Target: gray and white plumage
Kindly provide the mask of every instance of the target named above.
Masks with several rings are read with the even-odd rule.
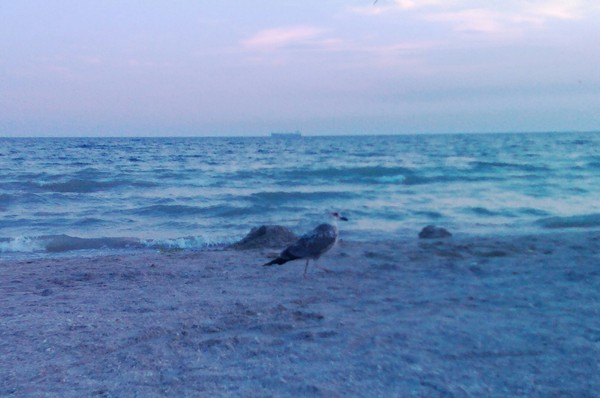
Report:
[[[313,230],[300,237],[298,241],[288,247],[275,259],[263,265],[265,266],[280,265],[298,259],[306,259],[305,274],[310,260],[316,260],[333,247],[336,243],[339,235],[337,225],[324,223],[319,225]],[[341,216],[337,213],[331,214],[337,220],[347,221],[347,218]]]

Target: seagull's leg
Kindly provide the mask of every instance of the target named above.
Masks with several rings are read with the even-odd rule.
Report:
[[[303,276],[304,275],[305,278],[306,276],[306,275],[309,263],[309,258],[308,260],[307,258],[304,272]]]

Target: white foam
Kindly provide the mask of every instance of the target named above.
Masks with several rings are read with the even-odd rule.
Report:
[[[204,236],[191,236],[187,237],[183,237],[171,239],[146,239],[141,241],[142,244],[149,248],[174,250],[178,249],[185,250],[198,250],[216,247],[222,247],[230,243],[233,243],[235,240],[212,239]]]
[[[23,252],[30,253],[45,250],[45,244],[46,242],[38,238],[26,236],[20,236],[15,238],[11,238],[6,241],[0,241],[0,253],[10,253]]]

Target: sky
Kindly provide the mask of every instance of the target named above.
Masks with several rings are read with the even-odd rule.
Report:
[[[600,46],[600,3],[596,0],[377,0],[275,0],[164,1],[150,0],[21,0],[0,2],[0,136],[240,136],[299,130],[308,135],[554,131],[600,131]]]

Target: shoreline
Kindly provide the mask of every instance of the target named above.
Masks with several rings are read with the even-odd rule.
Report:
[[[120,254],[0,260],[0,308],[3,327],[0,333],[0,395],[5,396],[271,396],[293,396],[536,397],[561,396],[592,397],[600,388],[600,306],[600,233],[596,231],[550,231],[533,235],[462,235],[440,240],[420,240],[415,237],[383,242],[342,242],[318,262],[332,273],[310,266],[306,279],[302,277],[304,262],[298,261],[275,267],[260,267],[279,250],[231,250]]]
[[[231,249],[245,237],[242,233],[237,239],[220,242],[208,242],[199,237],[192,236],[173,238],[154,239],[112,236],[83,238],[64,234],[59,235],[48,235],[14,239],[10,238],[0,238],[0,263],[28,260],[81,257],[85,258],[109,256],[113,255],[126,256],[145,255],[155,253],[192,253],[210,251],[226,251]],[[542,236],[558,234],[568,236],[575,235],[600,234],[600,228],[595,221],[589,225],[578,225],[577,222],[582,216],[572,217],[553,217],[545,219],[551,221],[556,219],[561,222],[560,226],[536,228],[501,228],[492,233],[488,228],[478,231],[468,230],[464,231],[451,229],[455,240],[510,238],[520,237],[524,239],[535,236]],[[356,232],[341,231],[341,239],[360,244],[370,244],[385,243],[392,240],[409,242],[417,238],[419,229],[409,229],[395,234],[380,232],[374,234],[365,239],[356,239]],[[33,241],[40,241],[34,245],[38,250],[28,250],[27,245]],[[381,238],[390,235],[395,235],[393,239]],[[600,215],[594,214],[589,216],[598,219]],[[288,227],[283,227],[291,231]]]

